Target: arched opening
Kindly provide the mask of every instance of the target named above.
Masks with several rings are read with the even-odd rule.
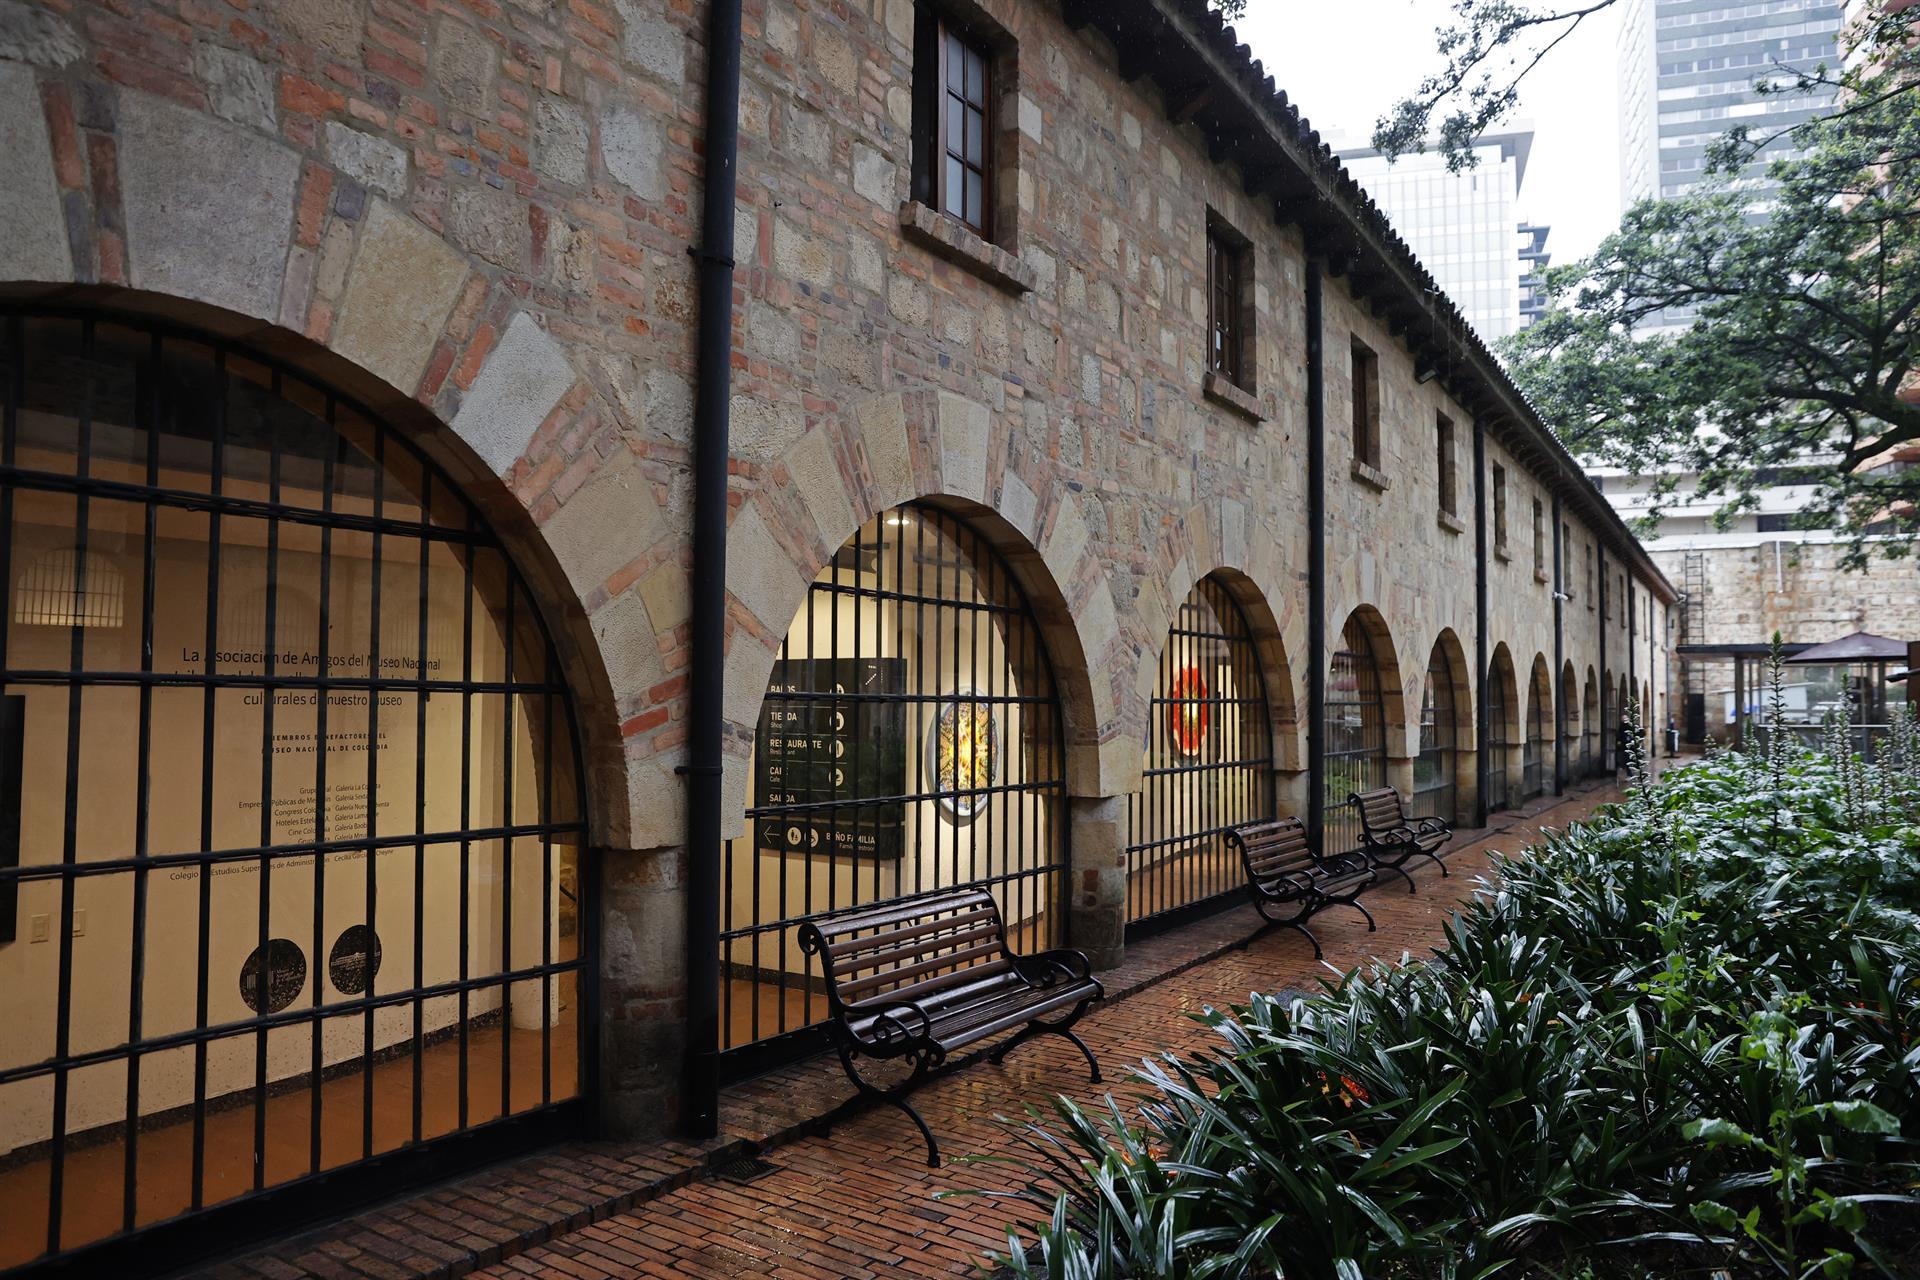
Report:
[[[1629,728],[1627,722],[1627,709],[1631,706],[1628,679],[1624,673],[1618,677],[1615,693],[1615,699],[1608,725],[1614,735],[1614,745],[1609,761],[1609,770],[1617,770],[1625,767],[1625,753]]]
[[[1558,711],[1559,753],[1556,759],[1556,770],[1563,774],[1556,781],[1563,783],[1578,775],[1580,768],[1581,707],[1578,701],[1579,685],[1573,664],[1569,661],[1563,664],[1556,702]]]
[[[1382,667],[1381,651],[1391,655],[1391,644],[1377,615],[1357,609],[1343,626],[1338,649],[1332,654],[1324,704],[1325,760],[1323,849],[1330,854],[1358,849],[1361,835],[1358,816],[1349,802],[1349,795],[1385,785],[1387,776],[1387,688],[1391,673]]]
[[[1459,822],[1460,768],[1464,755],[1460,743],[1467,705],[1458,655],[1449,649],[1458,649],[1450,631],[1436,641],[1429,658],[1424,682],[1419,727],[1419,751],[1414,763],[1413,814],[1439,817],[1450,823]]]
[[[1583,699],[1583,725],[1581,767],[1581,776],[1591,776],[1600,770],[1600,751],[1599,738],[1601,730],[1602,711],[1600,705],[1600,693],[1594,669],[1590,666],[1587,671]]]
[[[0,825],[0,1006],[9,1027],[0,1047],[0,1268],[118,1237],[129,1248],[150,1245],[155,1228],[205,1235],[260,1205],[345,1184],[363,1194],[407,1169],[583,1130],[591,1031],[582,1015],[591,878],[581,866],[587,823],[576,710],[553,639],[521,571],[463,489],[399,429],[301,371],[209,334],[88,314],[12,311],[0,315],[1,592],[60,549],[59,574],[34,573],[35,608],[0,607],[0,787],[13,820]]]
[[[1544,658],[1537,657],[1532,670],[1528,696],[1522,768],[1522,799],[1530,799],[1543,794],[1545,787],[1545,755],[1551,739],[1551,700],[1550,683]]]
[[[1141,789],[1128,799],[1127,916],[1131,934],[1164,927],[1242,890],[1243,873],[1223,840],[1226,829],[1274,815],[1273,742],[1266,683],[1247,616],[1224,582],[1212,576],[1196,584],[1179,607],[1161,652],[1146,732]]]
[[[745,834],[729,842],[723,874],[721,932],[721,1059],[724,1073],[735,1078],[820,1047],[827,1006],[815,957],[801,952],[796,928],[808,916],[963,885],[987,886],[999,901],[1015,949],[1028,950],[1062,943],[1067,865],[1064,746],[1060,700],[1039,625],[1008,564],[977,528],[950,512],[915,502],[874,516],[817,573],[785,636],[766,685],[749,772]]]
[[[1518,731],[1515,676],[1510,654],[1505,644],[1498,644],[1490,660],[1486,690],[1488,737],[1486,745],[1487,807],[1489,811],[1504,809],[1512,802],[1509,769]]]

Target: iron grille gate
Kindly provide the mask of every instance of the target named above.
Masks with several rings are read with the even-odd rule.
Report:
[[[514,564],[451,480],[404,438],[348,400],[255,353],[193,331],[84,314],[0,312],[0,651],[4,651],[0,831],[0,977],[16,995],[0,1054],[0,1113],[11,1117],[0,1154],[0,1270],[50,1252],[72,1267],[155,1266],[218,1230],[227,1241],[521,1144],[583,1129],[588,1012],[580,894],[585,823],[575,715],[550,641]]]
[[[1601,713],[1596,682],[1590,668],[1587,679],[1583,699],[1583,721],[1581,771],[1582,776],[1591,776],[1599,772],[1600,752]]]
[[[983,885],[996,892],[1016,951],[1063,942],[1066,875],[1064,740],[1053,672],[1030,606],[1000,555],[966,521],[934,507],[913,504],[873,517],[815,578],[783,642],[761,708],[750,771],[746,832],[728,844],[721,905],[721,1064],[724,1077],[735,1080],[822,1047],[827,1004],[816,958],[798,948],[797,926],[809,916],[961,885]]]
[[[1570,782],[1579,776],[1581,732],[1580,705],[1575,700],[1578,696],[1578,687],[1573,668],[1570,663],[1564,666],[1560,684],[1555,693],[1555,704],[1559,721],[1560,757],[1565,764],[1556,763],[1556,769],[1564,768],[1565,779],[1556,778],[1556,786],[1561,782]]]
[[[1426,677],[1421,710],[1419,754],[1415,761],[1412,812],[1419,816],[1437,816],[1450,823],[1456,820],[1456,775],[1458,742],[1454,681],[1450,662],[1443,648],[1437,643],[1431,654]]]
[[[1508,771],[1512,744],[1508,729],[1511,712],[1508,700],[1509,685],[1512,678],[1510,666],[1497,656],[1493,661],[1485,689],[1488,731],[1486,776],[1487,808],[1492,811],[1506,808],[1510,803]]]
[[[1244,613],[1225,585],[1211,577],[1195,585],[1182,604],[1160,656],[1156,688],[1150,703],[1141,789],[1129,799],[1127,916],[1130,937],[1166,928],[1205,911],[1241,889],[1245,877],[1223,839],[1226,829],[1273,816],[1272,751],[1264,677]]]
[[[1530,680],[1523,754],[1523,800],[1540,796],[1544,791],[1544,756],[1550,733],[1549,695],[1543,674],[1537,669]]]
[[[1325,762],[1323,848],[1328,855],[1351,851],[1360,847],[1361,831],[1358,815],[1349,801],[1349,795],[1384,785],[1386,774],[1385,715],[1378,664],[1373,644],[1358,614],[1349,618],[1342,632],[1340,649],[1333,654],[1325,698]]]

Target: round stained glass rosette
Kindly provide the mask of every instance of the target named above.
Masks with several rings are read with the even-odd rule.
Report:
[[[1209,689],[1198,667],[1187,666],[1177,674],[1171,687],[1167,712],[1169,737],[1176,750],[1184,756],[1191,757],[1199,754],[1205,742],[1210,720]]]
[[[940,805],[950,817],[968,822],[984,811],[992,797],[987,790],[997,781],[1000,749],[999,728],[992,705],[977,699],[977,690],[966,688],[957,690],[952,700],[943,701],[928,736],[928,758]]]

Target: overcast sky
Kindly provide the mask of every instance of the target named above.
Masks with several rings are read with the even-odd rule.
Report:
[[[1446,0],[1248,0],[1247,15],[1236,25],[1240,36],[1326,140],[1350,135],[1347,145],[1364,145],[1377,117],[1440,65],[1433,32],[1452,8]],[[1557,264],[1586,255],[1619,221],[1615,57],[1619,4],[1589,19],[1523,82],[1521,115],[1531,120],[1537,132],[1518,202],[1521,219],[1552,226],[1547,246]]]

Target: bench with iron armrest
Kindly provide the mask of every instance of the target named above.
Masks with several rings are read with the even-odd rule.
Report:
[[[1350,906],[1367,918],[1370,932],[1376,927],[1372,916],[1357,898],[1376,881],[1376,872],[1362,855],[1345,855],[1329,859],[1316,856],[1309,846],[1306,829],[1298,818],[1288,817],[1228,829],[1227,838],[1240,854],[1251,900],[1265,923],[1238,945],[1244,950],[1259,938],[1276,929],[1291,928],[1301,933],[1313,946],[1316,959],[1322,957],[1322,948],[1305,922],[1328,905]]]
[[[1437,854],[1453,835],[1451,825],[1436,817],[1409,817],[1398,792],[1389,786],[1363,792],[1352,793],[1348,799],[1359,811],[1362,827],[1362,849],[1373,863],[1397,874],[1407,881],[1410,895],[1416,890],[1414,882],[1404,869],[1404,864],[1414,857],[1424,857],[1438,866],[1444,878],[1449,872]]]
[[[827,989],[832,1032],[843,1068],[859,1092],[826,1118],[829,1125],[848,1109],[870,1100],[897,1106],[913,1120],[927,1144],[929,1167],[939,1167],[939,1151],[932,1132],[905,1096],[956,1051],[1008,1031],[1016,1033],[993,1049],[991,1060],[999,1062],[1014,1048],[1037,1035],[1054,1034],[1070,1040],[1088,1060],[1095,1083],[1101,1080],[1097,1060],[1071,1027],[1104,992],[1083,952],[1062,948],[1024,957],[1010,951],[1000,910],[990,893],[978,888],[931,893],[811,919],[800,925],[798,940],[802,951],[819,957]],[[856,1057],[912,1060],[911,1075],[885,1088],[865,1080],[853,1064]]]

